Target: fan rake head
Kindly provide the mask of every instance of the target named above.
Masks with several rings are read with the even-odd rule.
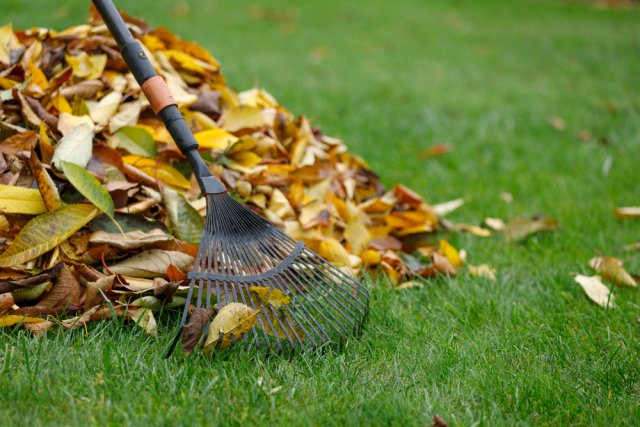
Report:
[[[332,344],[342,345],[349,336],[359,335],[368,310],[368,290],[351,276],[343,272],[305,246],[304,242],[296,242],[264,219],[254,213],[225,192],[207,194],[207,217],[194,271],[189,274],[190,283],[186,303],[182,317],[181,326],[186,324],[190,307],[195,298],[195,306],[220,309],[231,302],[242,303],[258,311],[255,323],[244,338],[250,347],[264,348],[278,352],[294,352],[307,349],[316,350]],[[257,294],[280,295],[284,303],[273,304],[264,298],[258,298]]]

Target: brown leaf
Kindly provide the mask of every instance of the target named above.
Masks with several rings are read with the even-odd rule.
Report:
[[[98,231],[91,235],[90,240],[91,244],[107,244],[112,247],[126,250],[135,249],[143,247],[151,247],[159,243],[172,241],[176,239],[159,229],[154,229],[147,232],[141,231],[142,230],[131,231],[124,234],[116,233],[109,233],[102,231]]]
[[[0,146],[0,152],[3,153],[15,155],[18,151],[32,151],[38,139],[36,132],[31,130],[20,133],[18,133],[10,137],[3,140]]]
[[[156,249],[152,249],[133,256],[108,268],[114,273],[143,278],[151,278],[165,276],[169,265],[173,264],[180,269],[184,271],[189,270],[192,266],[194,262],[194,258],[181,252],[169,251],[164,251]]]
[[[514,242],[523,240],[533,234],[544,231],[554,231],[558,229],[558,222],[550,217],[541,216],[528,220],[514,220],[508,223],[505,228],[505,234],[508,240]]]
[[[435,415],[434,415],[431,427],[448,427],[448,424],[441,418]]]
[[[612,257],[605,256],[593,258],[589,262],[590,267],[600,274],[603,279],[618,285],[636,288],[638,285],[635,280],[626,270],[623,266],[623,262],[619,259]]]
[[[190,354],[200,341],[203,335],[203,333],[213,314],[213,310],[205,308],[195,308],[192,312],[188,323],[182,327],[182,346],[184,354]]]
[[[38,158],[36,153],[32,150],[30,158],[30,167],[35,178],[44,203],[48,211],[50,212],[62,207],[63,203],[61,199],[56,186],[51,177]]]
[[[12,309],[13,305],[14,305],[14,301],[13,297],[11,293],[6,293],[4,294],[0,294],[0,314],[1,314],[11,309]]]
[[[621,219],[640,219],[640,206],[636,207],[620,207],[615,209],[614,212],[617,217]]]
[[[54,308],[65,307],[74,304],[78,304],[80,299],[80,286],[77,280],[67,266],[64,263],[58,274],[52,288],[49,292],[38,304],[39,306],[47,308]]]
[[[115,275],[102,277],[95,281],[87,284],[87,288],[85,296],[85,302],[84,306],[85,310],[87,310],[97,305],[102,305],[105,301],[102,294],[112,289],[115,277]]]
[[[41,322],[25,323],[22,326],[30,332],[32,336],[37,337],[43,337],[46,333],[54,324],[54,323],[48,320],[42,320]]]

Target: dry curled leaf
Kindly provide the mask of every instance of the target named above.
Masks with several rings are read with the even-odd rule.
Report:
[[[602,256],[600,257],[592,258],[589,262],[590,267],[594,269],[603,279],[618,285],[636,288],[638,286],[635,279],[626,271],[621,260],[613,257]]]
[[[109,270],[114,273],[129,276],[143,278],[165,277],[168,267],[172,264],[184,271],[190,269],[194,262],[194,258],[181,252],[152,249],[138,254],[128,258],[114,265],[109,266]]]
[[[240,303],[229,303],[222,308],[215,317],[210,326],[208,336],[203,347],[204,350],[228,348],[234,343],[243,339],[245,335],[251,328],[256,320],[259,311]]]
[[[575,277],[576,282],[581,285],[586,295],[594,302],[604,308],[615,308],[614,296],[606,285],[603,284],[600,276],[591,276],[591,277],[577,274]]]
[[[527,220],[514,220],[506,224],[504,232],[508,240],[514,242],[523,240],[533,234],[545,231],[554,231],[558,229],[558,225],[557,221],[551,218],[542,216]]]

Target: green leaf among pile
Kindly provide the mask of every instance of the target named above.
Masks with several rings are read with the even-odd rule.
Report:
[[[0,326],[21,323],[39,335],[55,322],[69,329],[104,317],[127,316],[152,333],[156,328],[151,310],[182,304],[186,274],[192,267],[204,223],[205,203],[186,161],[141,92],[98,14],[92,9],[89,23],[58,32],[41,28],[15,32],[9,23],[0,30]],[[418,194],[399,184],[388,191],[362,159],[349,153],[341,140],[327,136],[304,116],[294,116],[261,88],[238,92],[226,85],[217,60],[199,45],[181,40],[165,29],[150,29],[144,22],[126,17],[132,32],[142,43],[154,67],[165,80],[196,137],[210,169],[237,198],[324,257],[355,274],[384,272],[395,285],[419,277],[454,276],[465,258],[445,240],[436,245],[430,236],[438,226],[437,216]],[[220,327],[221,336],[211,335],[207,347],[229,344],[227,334],[246,328]]]

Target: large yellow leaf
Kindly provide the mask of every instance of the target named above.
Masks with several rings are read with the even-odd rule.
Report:
[[[238,138],[232,134],[222,129],[210,129],[195,133],[194,136],[200,147],[211,149],[225,150],[226,149],[238,140]]]
[[[49,213],[36,217],[26,224],[6,251],[0,255],[0,267],[9,267],[23,264],[41,255],[57,246],[86,224],[97,215],[98,211],[94,206],[86,204],[71,204]]]
[[[182,174],[172,167],[163,162],[135,155],[128,155],[121,158],[125,163],[133,166],[139,169],[145,173],[153,177],[156,177],[161,181],[169,185],[183,189],[188,190],[190,189],[190,183]]]
[[[107,54],[93,55],[89,55],[83,50],[79,55],[75,56],[69,55],[65,55],[66,62],[73,68],[73,76],[86,79],[96,79],[101,77],[107,62]]]
[[[209,327],[209,333],[203,348],[205,350],[216,348],[223,349],[229,347],[233,342],[233,337],[237,341],[241,340],[253,325],[259,312],[246,305],[239,303],[229,303],[219,311]]]
[[[7,213],[14,213],[36,215],[46,212],[46,208],[42,198],[38,190],[0,184],[0,211]]]
[[[225,112],[224,121],[224,128],[229,131],[233,132],[244,129],[252,129],[264,126],[265,120],[262,110],[254,107],[246,107],[234,107],[230,108]]]
[[[33,317],[28,317],[20,315],[7,315],[3,316],[0,316],[0,327],[6,327],[15,325],[21,323],[33,323],[42,322],[44,319]]]

